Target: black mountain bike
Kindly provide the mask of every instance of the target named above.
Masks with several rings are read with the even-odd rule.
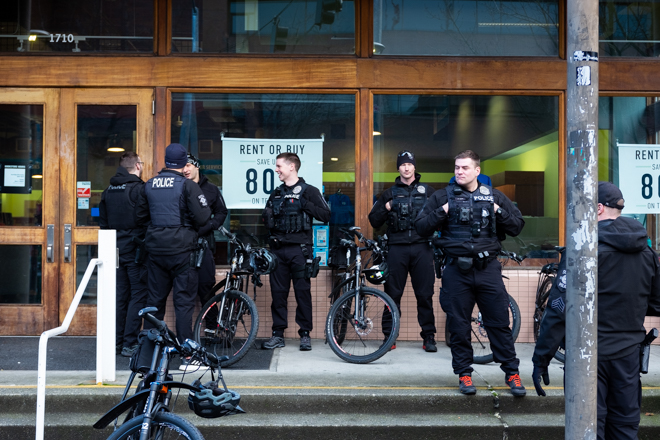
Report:
[[[547,305],[550,290],[556,278],[559,266],[559,263],[548,263],[541,269],[537,286],[535,303],[534,320],[534,340],[537,341],[540,330],[541,322],[544,316]],[[565,348],[561,345],[553,357],[561,363],[565,363]],[[555,248],[560,256],[560,261],[565,257],[565,247],[556,246]]]
[[[197,318],[193,329],[195,340],[204,347],[215,355],[224,359],[221,363],[222,367],[230,366],[242,359],[254,343],[258,332],[259,318],[255,301],[247,295],[250,280],[254,288],[254,296],[256,300],[256,288],[263,286],[260,278],[261,274],[269,273],[272,268],[265,268],[256,262],[262,261],[267,253],[269,259],[274,257],[265,248],[253,247],[249,244],[245,244],[223,227],[218,228],[235,246],[230,268],[225,278],[216,284],[211,291],[215,294],[207,303],[203,305]]]
[[[473,363],[478,364],[486,364],[493,361],[493,355],[487,332],[484,325],[482,314],[479,309],[478,305],[475,304],[471,317],[471,340],[473,351]],[[509,320],[512,332],[513,341],[516,341],[521,329],[521,318],[519,306],[512,296],[508,294],[509,312]],[[526,258],[511,252],[501,251],[498,258],[503,267],[511,259],[519,264]],[[445,326],[445,341],[449,346],[450,334],[447,323]],[[507,276],[501,275],[505,278]]]
[[[191,422],[171,412],[171,408],[176,401],[172,402],[173,390],[180,389],[188,390],[188,404],[201,417],[211,418],[244,413],[239,404],[241,395],[227,388],[219,368],[219,359],[189,338],[181,346],[173,332],[164,323],[150,314],[158,310],[154,306],[140,310],[139,314],[156,327],[142,332],[140,346],[131,359],[132,372],[126,385],[121,401],[92,426],[101,430],[115,420],[115,430],[108,440],[137,440],[174,439],[203,440],[203,436]],[[175,381],[169,371],[170,360],[177,355],[198,360],[201,364],[210,367],[211,381],[203,385],[199,379],[192,384]],[[126,398],[137,374],[143,376],[133,397]],[[127,413],[122,424],[117,429],[117,422],[122,413]],[[214,378],[214,369],[218,367],[218,380],[222,382],[222,387],[218,387],[218,382]]]
[[[385,293],[374,288],[366,287],[365,280],[377,284],[385,283],[387,276],[387,270],[384,260],[385,252],[376,241],[366,239],[359,231],[360,227],[352,227],[347,231],[366,246],[360,247],[353,241],[342,239],[341,246],[355,252],[355,261],[348,269],[346,278],[334,288],[329,297],[335,299],[327,317],[326,328],[326,340],[335,354],[347,362],[362,364],[371,362],[378,359],[388,352],[398,337],[400,319],[398,310],[393,300]],[[366,261],[365,267],[372,263],[378,263],[367,269],[363,269],[361,252],[371,251],[371,255]],[[342,292],[348,286],[350,290]]]

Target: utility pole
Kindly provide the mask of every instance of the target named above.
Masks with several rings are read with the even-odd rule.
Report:
[[[566,440],[597,439],[597,293],[598,277],[597,254],[597,194],[598,172],[597,162],[598,108],[598,0],[567,0],[566,58],[567,62],[566,127],[567,132],[566,177],[567,208],[566,213],[566,249],[567,269],[565,412],[565,436]]]

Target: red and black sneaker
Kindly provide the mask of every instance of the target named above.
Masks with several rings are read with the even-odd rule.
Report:
[[[463,375],[459,377],[459,391],[463,394],[468,395],[472,395],[476,394],[477,390],[472,381],[470,375]]]
[[[506,384],[510,387],[512,395],[516,397],[521,397],[526,395],[526,388],[522,385],[520,377],[518,373],[510,375],[506,375]]]

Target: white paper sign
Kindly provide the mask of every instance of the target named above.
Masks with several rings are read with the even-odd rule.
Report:
[[[26,167],[23,165],[5,165],[4,180],[4,187],[26,187]]]
[[[304,178],[305,182],[321,190],[323,177],[323,138],[317,139],[262,139],[230,138],[222,137],[222,175],[223,195],[228,209],[263,209],[271,192],[281,184],[275,170],[276,156],[283,152],[292,152],[297,154],[301,161],[299,176]]]
[[[619,185],[625,201],[624,214],[660,214],[660,145],[654,144],[618,144],[619,168]]]

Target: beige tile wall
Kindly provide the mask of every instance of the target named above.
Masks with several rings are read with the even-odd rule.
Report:
[[[517,302],[521,312],[522,322],[521,329],[517,342],[534,342],[533,335],[533,322],[534,302],[539,274],[538,269],[505,269],[504,274],[508,279],[504,278],[505,285],[509,293]],[[313,279],[311,288],[313,303],[314,329],[311,335],[312,339],[323,339],[325,322],[330,306],[328,296],[331,289],[331,271],[322,269],[316,279]],[[401,303],[401,328],[398,340],[421,341],[420,332],[416,314],[416,303],[410,280],[408,280]],[[264,286],[257,289],[256,303],[259,313],[260,323],[258,337],[263,338],[269,337],[271,333],[272,320],[270,310],[270,288],[268,276],[262,277]],[[439,306],[438,294],[441,282],[436,279],[435,292],[433,300],[437,331],[436,336],[437,341],[444,341],[445,315]],[[296,306],[293,288],[291,290],[288,303],[289,327],[285,333],[285,337],[292,338],[298,337],[298,328],[295,322],[295,310]],[[172,329],[175,321],[171,295],[168,300],[165,320]],[[646,317],[646,328],[655,327],[660,327],[660,317]],[[217,270],[215,279],[220,280],[224,278],[225,274],[223,270]],[[254,293],[251,285],[249,294],[252,298]],[[200,307],[198,303],[196,313]]]

